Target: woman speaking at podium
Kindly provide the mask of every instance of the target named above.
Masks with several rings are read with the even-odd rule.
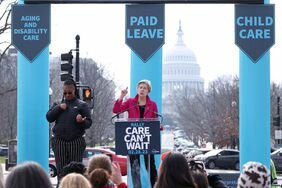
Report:
[[[113,109],[113,113],[119,113],[127,111],[128,113],[128,118],[155,118],[158,112],[156,103],[150,99],[148,95],[152,89],[151,84],[149,80],[142,80],[138,82],[137,89],[137,95],[133,98],[129,98],[125,101],[123,101],[124,97],[128,94],[128,88],[122,90],[119,98],[115,101]],[[134,188],[141,188],[140,171],[140,155],[129,155],[130,163],[131,170],[132,182]],[[153,188],[157,178],[157,172],[155,164],[154,155],[144,155],[145,165],[147,170],[150,169],[150,177],[151,185]],[[150,167],[148,167],[148,159],[150,159]]]

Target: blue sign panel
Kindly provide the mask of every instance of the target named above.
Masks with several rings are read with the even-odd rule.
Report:
[[[50,5],[16,5],[12,7],[12,43],[28,60],[32,62],[37,55],[46,47],[50,44]]]
[[[115,124],[116,146],[116,153],[121,155],[146,154],[160,154],[161,149],[160,144],[160,122],[158,121],[149,121],[145,120],[147,121],[124,121],[116,122]]]
[[[275,30],[274,9],[274,5],[235,5],[235,42],[238,47],[247,55],[251,58],[255,64],[270,48],[275,42]]]
[[[133,51],[145,62],[160,48],[161,48],[164,43],[165,32],[164,29],[164,17],[165,19],[164,10],[164,5],[148,5],[145,4],[141,5],[126,5],[126,31],[125,33],[126,43],[131,49]]]

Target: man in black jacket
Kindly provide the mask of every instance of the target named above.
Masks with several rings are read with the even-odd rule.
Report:
[[[72,80],[65,80],[63,87],[63,99],[60,104],[56,104],[48,111],[46,115],[47,119],[50,123],[55,121],[55,125],[52,129],[54,137],[53,137],[51,142],[55,157],[57,170],[58,174],[58,182],[61,176],[61,172],[64,166],[68,165],[71,161],[82,162],[83,154],[86,147],[85,138],[84,140],[85,129],[88,129],[92,123],[89,106],[83,101],[76,98],[76,83]]]

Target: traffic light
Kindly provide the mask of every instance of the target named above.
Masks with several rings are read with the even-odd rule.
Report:
[[[281,116],[277,115],[273,117],[273,122],[272,120],[273,126],[279,127],[280,125],[280,117]]]
[[[61,64],[61,81],[64,81],[68,79],[73,79],[72,71],[73,67],[72,62],[73,56],[71,51],[68,53],[61,54],[61,61],[64,61]],[[65,62],[66,61],[68,62]]]
[[[83,97],[83,101],[90,101],[94,98],[93,97],[92,91],[90,87],[86,87],[88,88],[83,88],[83,92],[82,97]]]

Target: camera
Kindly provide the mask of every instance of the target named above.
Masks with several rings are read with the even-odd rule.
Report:
[[[188,164],[190,168],[193,172],[194,169],[194,171],[198,170],[203,172],[206,173],[206,171],[205,164],[201,161],[195,160],[192,160],[188,161]]]

